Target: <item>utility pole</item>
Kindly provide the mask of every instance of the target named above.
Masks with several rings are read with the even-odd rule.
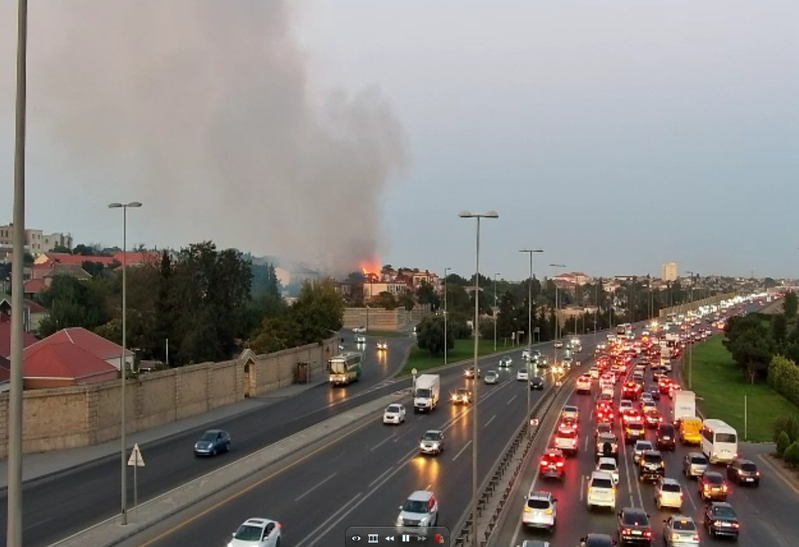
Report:
[[[492,311],[493,320],[494,348],[494,353],[498,352],[497,351],[497,314],[498,310],[497,289],[497,280],[500,273],[494,273],[494,307]]]
[[[446,365],[448,361],[448,330],[447,332],[448,324],[447,293],[448,293],[447,286],[447,282],[448,272],[452,270],[447,266],[444,270],[444,364]]]

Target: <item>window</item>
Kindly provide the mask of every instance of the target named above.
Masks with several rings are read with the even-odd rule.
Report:
[[[717,506],[712,511],[712,515],[715,517],[722,518],[737,519],[736,515],[734,511],[731,507],[723,506]]]
[[[696,527],[694,522],[690,520],[683,520],[673,519],[673,529],[679,531],[695,531]]]
[[[743,471],[750,472],[756,472],[757,468],[755,464],[751,463],[744,463],[740,465],[740,467]]]
[[[694,464],[705,465],[708,463],[706,458],[703,456],[699,455],[695,455],[690,457],[690,463]]]
[[[715,442],[720,443],[737,443],[737,437],[735,434],[727,433],[717,433],[715,436]]]
[[[428,505],[427,501],[417,500],[407,500],[403,509],[404,511],[412,513],[428,513]]]
[[[595,477],[591,483],[591,488],[609,489],[613,488],[612,480],[610,479]]]
[[[673,483],[665,483],[661,485],[661,490],[665,492],[673,493],[677,493],[681,492],[681,488],[679,484]]]
[[[548,500],[540,498],[529,498],[527,504],[527,506],[532,509],[545,510],[550,508],[550,504]]]
[[[645,513],[641,512],[625,512],[622,519],[624,524],[630,526],[643,526],[648,525],[648,519]]]

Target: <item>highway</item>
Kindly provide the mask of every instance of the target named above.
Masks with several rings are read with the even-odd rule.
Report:
[[[379,355],[375,348],[376,338],[368,338],[362,380],[346,388],[333,390],[326,384],[312,388],[288,399],[279,401],[207,426],[187,430],[171,437],[141,446],[148,467],[138,474],[138,494],[140,503],[230,462],[322,421],[340,412],[389,393],[389,388],[380,385],[402,368],[407,349],[415,340],[410,337],[384,338],[389,344],[389,351]],[[112,456],[51,476],[26,482],[23,488],[23,504],[25,544],[33,547],[44,546],[119,513],[119,493],[120,473],[118,456]],[[195,459],[192,446],[202,432],[212,427],[218,427],[231,432],[233,445],[230,453],[207,459]],[[352,333],[343,333],[346,348],[352,347]],[[7,514],[3,510],[0,522],[4,538]],[[0,505],[5,506],[6,494],[4,488]],[[132,477],[128,482],[132,497]]]
[[[524,539],[546,539],[554,544],[568,547],[579,545],[579,539],[589,533],[606,533],[617,539],[615,512],[598,510],[588,511],[585,499],[588,478],[594,469],[593,433],[595,426],[592,413],[598,390],[596,385],[591,395],[573,394],[569,403],[577,405],[580,410],[580,423],[581,449],[577,457],[567,461],[566,476],[563,482],[538,478],[536,471],[541,452],[536,450],[528,470],[520,477],[519,497],[510,506],[506,523],[495,535],[492,546],[518,546]],[[756,489],[730,485],[731,494],[728,499],[737,512],[741,523],[740,546],[770,545],[788,547],[794,545],[799,534],[799,524],[795,516],[799,510],[799,492],[783,481],[767,466],[763,464],[759,455],[767,451],[767,446],[741,443],[739,452],[757,463],[761,473],[761,487]],[[620,480],[617,490],[617,511],[626,506],[643,507],[650,516],[653,528],[654,545],[662,545],[663,520],[675,512],[671,510],[658,510],[654,501],[652,484],[638,482],[631,446],[625,447],[620,445]],[[531,489],[548,491],[558,498],[558,524],[553,534],[524,529],[521,525],[522,495]],[[678,446],[674,452],[663,451],[666,467],[666,476],[677,479],[683,486],[685,497],[682,513],[691,516],[701,524],[703,504],[698,497],[696,482],[682,476],[682,459],[686,453],[697,448]],[[670,414],[670,399],[664,395],[658,406],[664,418]],[[700,533],[702,545],[721,544],[724,539],[710,539],[703,529]],[[617,420],[614,426],[618,439],[622,439],[620,424]],[[550,439],[554,430],[551,425],[544,439]],[[648,430],[647,439],[654,441],[654,430]],[[647,380],[651,383],[651,372],[647,371]]]
[[[404,402],[409,411],[406,423],[398,426],[383,425],[378,417],[345,437],[277,470],[266,470],[247,484],[233,487],[202,507],[192,508],[154,527],[144,536],[140,536],[123,545],[157,547],[196,545],[223,545],[241,522],[252,516],[264,516],[279,520],[283,525],[284,542],[295,547],[342,545],[346,527],[358,525],[393,526],[399,507],[413,490],[431,488],[440,502],[439,525],[454,527],[467,508],[471,495],[472,452],[471,447],[472,412],[469,407],[455,406],[442,396],[442,405],[430,414],[413,414],[408,396]],[[525,416],[528,384],[516,381],[521,351],[510,352],[515,367],[503,373],[499,385],[487,386],[480,380],[478,416],[480,430],[478,468],[482,481]],[[419,456],[418,441],[427,429],[443,429],[445,433],[445,452],[439,456]],[[463,379],[463,367],[442,375],[442,393],[448,394],[471,382]],[[498,357],[480,360],[482,372],[497,368]],[[585,336],[584,350],[580,357],[585,360],[593,351],[592,336]],[[544,392],[534,391],[531,397],[534,403]],[[546,344],[541,351],[551,351],[551,344]]]

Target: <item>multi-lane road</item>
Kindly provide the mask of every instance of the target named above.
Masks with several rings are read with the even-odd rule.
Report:
[[[454,527],[467,508],[471,493],[473,407],[453,406],[448,394],[472,382],[463,379],[464,366],[442,372],[442,403],[431,414],[413,414],[409,395],[404,401],[409,411],[406,423],[398,426],[383,425],[378,417],[346,436],[289,463],[278,470],[268,470],[242,485],[230,489],[203,506],[193,508],[153,528],[126,545],[156,547],[223,544],[243,521],[250,517],[263,516],[279,520],[283,525],[284,541],[294,547],[342,545],[348,526],[393,526],[401,505],[413,490],[431,489],[440,503],[439,526]],[[528,384],[516,380],[521,351],[509,352],[514,362],[511,371],[503,371],[500,384],[487,386],[480,380],[477,405],[479,432],[478,472],[481,479],[486,476],[525,416]],[[420,456],[419,439],[427,429],[444,429],[446,448],[440,456]],[[498,357],[489,357],[480,360],[481,372],[497,368]],[[583,359],[593,351],[593,345],[585,343]],[[531,393],[533,404],[542,392]],[[541,350],[552,352],[551,345],[543,345]]]
[[[292,397],[204,427],[187,430],[168,438],[142,445],[148,467],[138,475],[138,494],[140,503],[160,494],[328,418],[340,412],[389,393],[390,387],[380,387],[402,367],[408,348],[415,341],[410,337],[387,338],[389,350],[382,355],[375,351],[374,338],[368,339],[362,380],[343,390],[330,390],[326,384],[316,387]],[[48,477],[27,482],[23,487],[23,507],[25,544],[33,547],[44,546],[119,513],[119,495],[120,473],[118,456],[112,456]],[[209,459],[194,459],[192,446],[204,429],[218,427],[229,431],[233,440],[232,453]],[[6,514],[2,511],[0,535],[5,536]],[[346,333],[345,343],[352,344],[352,334]],[[5,506],[6,494],[3,488],[0,505]],[[132,479],[127,483],[132,490]]]
[[[578,456],[567,461],[566,474],[564,481],[543,479],[537,476],[536,469],[540,452],[535,453],[528,470],[520,477],[519,497],[510,505],[507,522],[496,535],[493,545],[504,547],[520,545],[524,539],[545,539],[555,545],[572,546],[579,545],[579,539],[589,533],[605,533],[616,539],[616,512],[598,510],[588,511],[586,504],[586,482],[595,467],[593,437],[595,426],[593,412],[597,390],[596,385],[592,395],[573,394],[569,403],[580,408],[580,450]],[[740,545],[771,545],[789,547],[797,544],[799,525],[795,516],[799,510],[799,492],[779,478],[770,468],[762,463],[761,455],[768,451],[767,446],[742,443],[740,449],[742,455],[758,463],[762,479],[761,488],[755,489],[731,485],[731,494],[727,500],[735,507],[741,521]],[[663,520],[676,511],[656,509],[652,483],[638,482],[631,446],[624,447],[620,442],[620,480],[617,490],[617,510],[628,506],[644,508],[651,518],[653,529],[654,545],[662,545]],[[531,489],[548,491],[558,498],[557,516],[558,524],[553,534],[528,530],[521,526],[522,495]],[[682,459],[688,452],[698,448],[678,446],[674,452],[663,452],[666,465],[666,476],[677,479],[683,487],[685,495],[682,512],[701,523],[703,505],[698,496],[696,481],[686,479],[682,474]],[[659,403],[659,408],[665,420],[669,414],[671,400],[665,395]],[[702,545],[716,544],[725,540],[712,540],[701,530],[700,534]],[[622,440],[620,425],[617,420],[615,434]],[[654,431],[648,430],[648,439],[654,441]],[[551,438],[553,431],[546,431],[547,438]]]

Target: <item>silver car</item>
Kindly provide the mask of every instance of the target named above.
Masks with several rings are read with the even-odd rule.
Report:
[[[419,490],[413,492],[407,499],[403,505],[399,507],[400,511],[395,523],[397,527],[432,527],[437,525],[439,508],[437,501],[434,495],[431,491]]]
[[[707,457],[703,454],[699,452],[692,452],[685,456],[683,463],[683,471],[686,478],[694,478],[701,477],[707,469],[709,465]]]
[[[522,521],[525,526],[533,528],[545,528],[550,531],[553,531],[555,527],[557,514],[557,498],[553,497],[550,492],[537,491],[529,493],[526,497],[526,502],[523,510]]]
[[[640,463],[642,456],[645,451],[654,450],[654,447],[650,441],[642,440],[637,440],[634,446],[634,450],[633,457],[635,463]]]
[[[668,518],[664,522],[663,536],[664,542],[667,547],[680,547],[697,546],[700,544],[698,527],[691,517],[683,515],[677,515]]]
[[[683,493],[682,488],[678,481],[672,478],[661,478],[655,487],[654,492],[654,498],[658,509],[665,507],[681,510],[683,502]]]

